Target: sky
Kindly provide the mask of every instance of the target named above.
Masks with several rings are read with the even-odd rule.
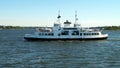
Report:
[[[62,23],[67,20],[71,21],[73,24],[75,21],[75,11],[77,11],[77,16],[79,20],[79,24],[81,24],[83,26],[88,26],[86,27],[95,26],[120,26],[120,0],[0,0],[0,25],[4,25],[21,26],[53,26],[54,22],[56,22],[58,14],[59,9],[60,11],[61,19],[61,23]]]

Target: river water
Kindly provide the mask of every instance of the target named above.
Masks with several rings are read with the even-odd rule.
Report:
[[[32,33],[35,31],[33,30],[0,30],[0,68],[120,68],[120,32],[119,30],[113,31],[115,30],[107,30],[103,32],[109,34],[109,38],[106,40],[88,41],[25,41],[23,37],[24,37],[24,34],[28,33]]]

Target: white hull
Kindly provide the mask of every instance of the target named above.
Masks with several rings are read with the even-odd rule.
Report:
[[[65,23],[64,21],[64,27],[61,26],[60,19],[60,17],[62,16],[58,15],[58,20],[56,24],[55,22],[52,28],[45,27],[43,28],[38,28],[36,32],[32,35],[30,34],[26,34],[24,38],[24,39],[29,40],[96,40],[107,39],[108,35],[106,34],[102,34],[100,30],[96,29],[82,28],[80,24],[77,23],[77,15],[75,15],[75,22],[73,27],[69,26],[71,25],[71,21],[70,23],[67,19]]]
[[[41,38],[41,36],[27,35],[24,37],[24,39],[29,40],[33,41],[32,40],[34,41],[35,40],[41,40],[42,41],[47,40],[45,41],[49,40],[47,41],[54,40],[81,40],[79,41],[84,40],[101,40],[109,38],[108,37],[108,35],[106,34],[99,36],[70,36],[72,37],[68,36],[64,36],[60,37],[48,36],[50,37],[46,36],[47,37],[43,36]]]

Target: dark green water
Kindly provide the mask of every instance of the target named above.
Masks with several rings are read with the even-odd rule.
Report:
[[[108,31],[104,31],[104,32],[109,34],[109,38],[107,40],[91,41],[36,41],[32,42],[26,41],[23,39],[24,34],[29,33],[33,33],[33,30],[0,30],[0,68],[120,68],[120,31],[111,31],[113,30]]]

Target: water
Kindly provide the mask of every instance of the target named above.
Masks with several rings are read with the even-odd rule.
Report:
[[[113,30],[108,31],[104,31],[104,32],[109,34],[109,38],[107,40],[91,41],[32,41],[25,41],[23,38],[24,34],[29,33],[33,33],[33,30],[0,30],[0,68],[120,68],[120,31],[111,31]]]

